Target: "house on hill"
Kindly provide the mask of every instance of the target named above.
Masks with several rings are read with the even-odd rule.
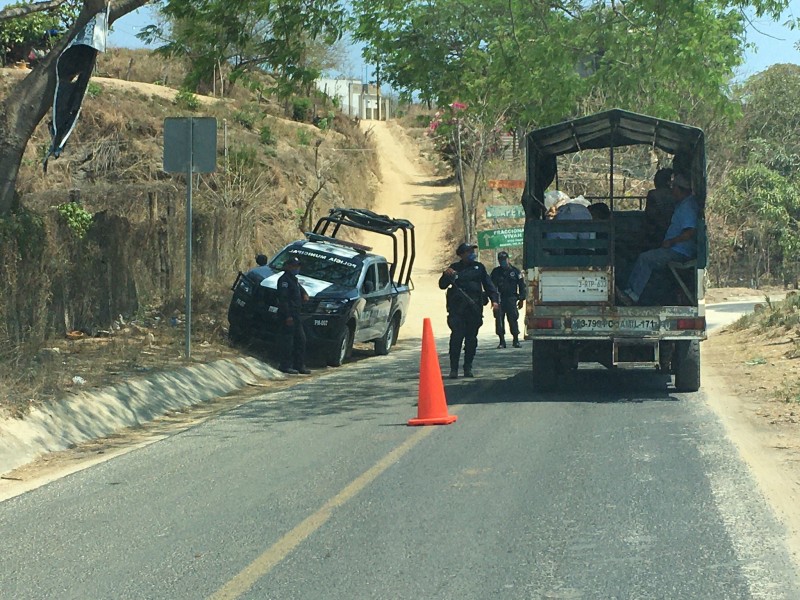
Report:
[[[381,107],[380,114],[380,121],[392,117],[392,105],[390,99],[384,96],[378,96],[377,86],[370,84],[365,84],[356,79],[332,78],[321,78],[316,81],[316,88],[331,98],[336,98],[342,111],[349,116],[365,120],[374,120],[378,118],[378,101],[380,100]]]

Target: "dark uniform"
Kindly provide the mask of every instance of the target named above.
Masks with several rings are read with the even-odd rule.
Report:
[[[282,324],[282,334],[283,348],[279,370],[292,374],[302,373],[306,374],[310,373],[305,366],[305,355],[306,337],[300,316],[303,301],[308,298],[296,275],[289,270],[290,265],[299,265],[299,261],[295,258],[289,258],[284,265],[285,271],[277,281],[278,297],[278,317]]]
[[[500,298],[500,309],[495,312],[496,332],[500,341],[498,348],[506,348],[504,321],[508,321],[510,333],[512,334],[514,347],[519,347],[519,328],[518,323],[520,303],[526,296],[526,287],[520,271],[508,263],[508,255],[504,251],[498,254],[501,265],[492,270],[491,279],[498,290]]]
[[[464,347],[464,376],[472,377],[472,366],[477,347],[477,333],[483,322],[483,310],[485,293],[495,303],[499,302],[497,292],[483,264],[474,260],[465,259],[475,246],[461,244],[456,252],[463,259],[449,266],[453,273],[444,272],[439,280],[439,289],[447,289],[448,326],[451,330],[449,346],[450,368],[450,378],[457,378],[462,342]]]

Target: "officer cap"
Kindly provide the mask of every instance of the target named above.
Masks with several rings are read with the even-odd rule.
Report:
[[[284,263],[284,267],[285,267],[293,265],[299,265],[301,264],[299,258],[295,256],[289,256]]]
[[[506,251],[502,251],[498,253],[497,258],[500,259],[507,259],[509,256],[507,252]]]
[[[477,248],[479,246],[465,243],[462,243],[457,247],[456,252],[457,255],[460,256],[468,252],[473,249]]]

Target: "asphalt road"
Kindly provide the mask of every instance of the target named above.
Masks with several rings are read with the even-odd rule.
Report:
[[[583,368],[555,394],[535,394],[529,387],[529,348],[496,350],[487,339],[479,349],[475,380],[446,381],[448,402],[459,421],[444,427],[409,428],[405,422],[415,414],[419,351],[408,342],[389,356],[370,358],[249,403],[184,432],[54,482],[0,504],[0,598],[119,599],[131,598],[366,599],[644,599],[800,599],[800,583],[784,544],[784,532],[718,422],[699,394],[676,394],[666,378],[651,372],[614,372]]]
[[[710,305],[707,310],[707,327],[709,331],[721,327],[728,325],[734,322],[746,313],[752,312],[755,305],[759,303],[754,301],[733,301]]]

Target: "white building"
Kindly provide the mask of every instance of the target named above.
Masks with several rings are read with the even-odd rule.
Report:
[[[316,81],[316,88],[332,98],[337,98],[341,109],[344,114],[366,120],[372,120],[377,118],[378,98],[376,85],[364,84],[359,80],[340,78],[321,78]],[[381,108],[380,117],[382,121],[390,117],[391,103],[388,98],[381,96]]]

